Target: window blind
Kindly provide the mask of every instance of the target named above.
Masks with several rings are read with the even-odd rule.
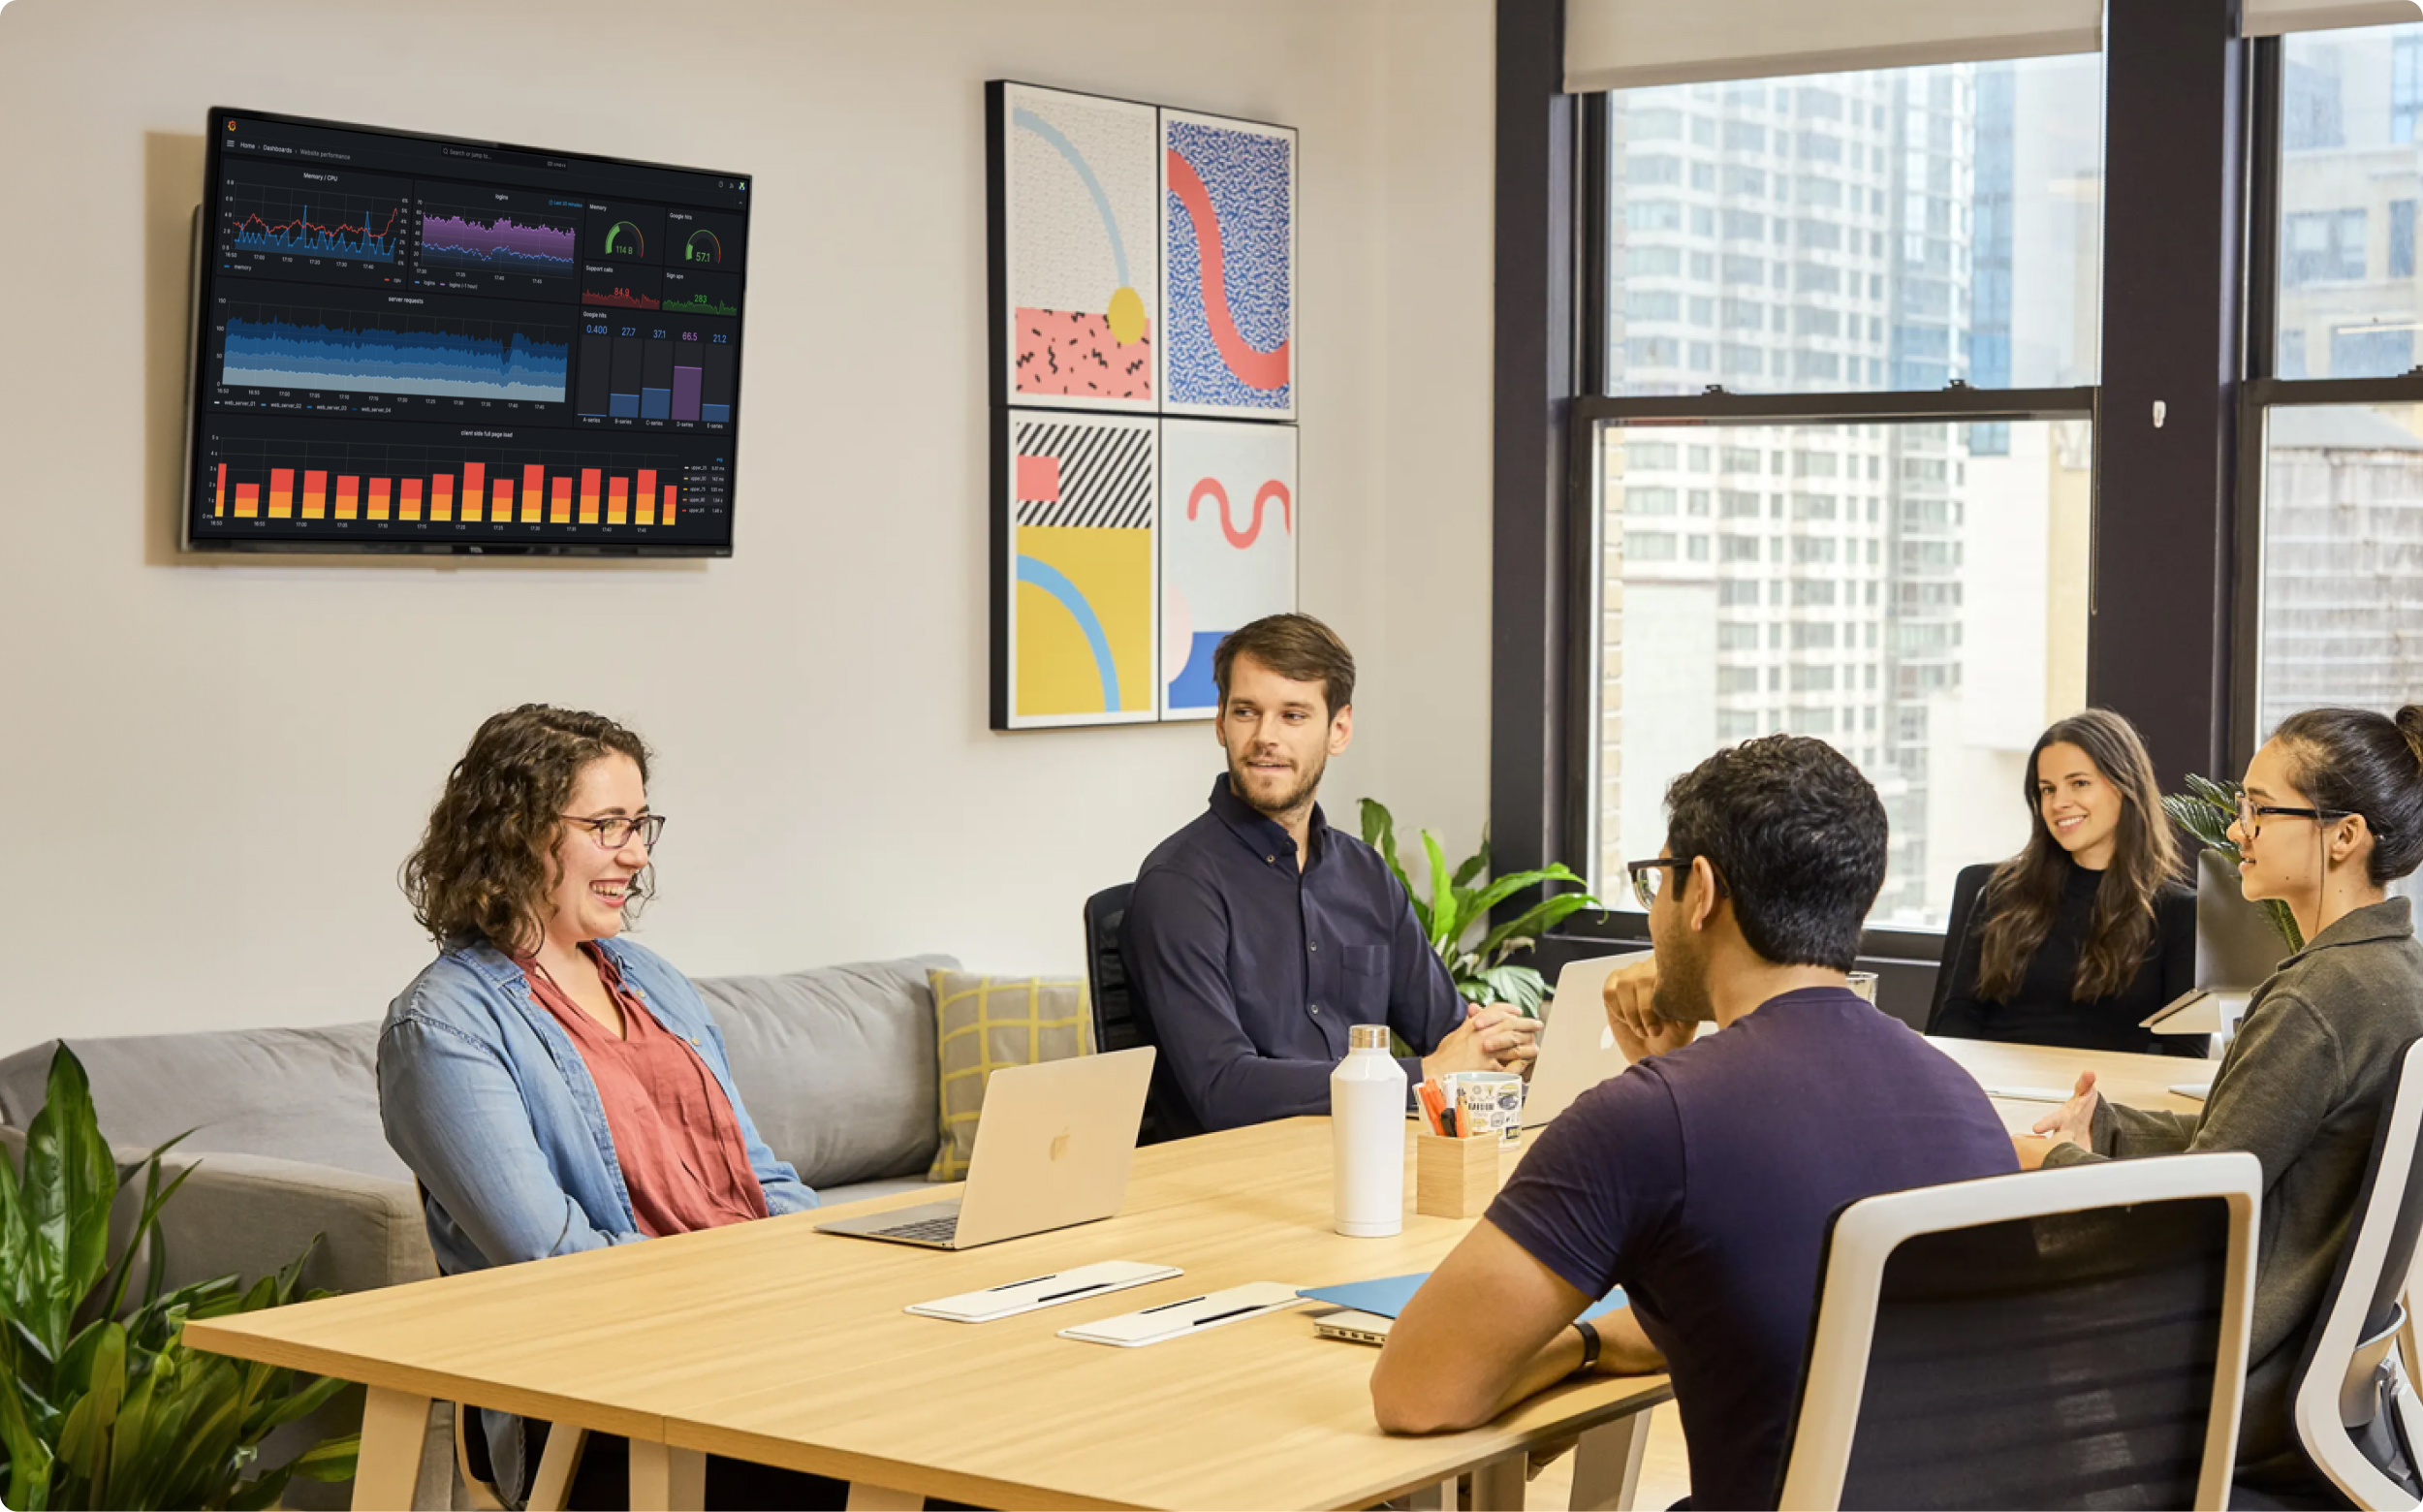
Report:
[[[1567,0],[1565,88],[1574,93],[1684,82],[1787,76],[2095,51],[2100,49],[2102,0]],[[2335,0],[2339,9],[2417,11],[2413,0],[2394,5]],[[2315,0],[2267,0],[2272,6],[2314,8]]]
[[[2414,0],[2247,0],[2242,16],[2242,34],[2251,37],[2279,35],[2291,32],[2407,23],[2423,21],[2423,7]]]

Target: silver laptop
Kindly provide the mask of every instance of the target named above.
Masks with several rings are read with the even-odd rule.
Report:
[[[1155,1052],[1150,1046],[997,1070],[989,1077],[962,1196],[956,1199],[843,1218],[817,1225],[820,1231],[944,1249],[962,1249],[1112,1216],[1120,1207],[1141,1124]]]
[[[1623,1071],[1629,1063],[1616,1042],[1605,1016],[1602,992],[1606,978],[1617,969],[1653,957],[1650,950],[1571,961],[1560,970],[1524,1105],[1523,1123],[1526,1128],[1544,1126],[1588,1089]]]

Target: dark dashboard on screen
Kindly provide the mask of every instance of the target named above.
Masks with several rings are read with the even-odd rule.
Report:
[[[215,108],[209,117],[208,192],[201,216],[185,545],[194,550],[724,555],[731,553],[749,206],[748,176]]]

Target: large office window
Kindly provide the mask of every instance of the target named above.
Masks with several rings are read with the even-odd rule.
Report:
[[[2423,319],[2423,280],[2418,280],[2415,247],[2417,200],[2423,196],[2423,147],[2415,127],[2423,107],[2423,24],[2304,33],[2281,40],[2279,157],[2270,167],[2277,174],[2278,288],[2274,372],[2281,378],[2363,378],[2407,374],[2417,362],[2416,330]]]
[[[1615,394],[1690,394],[1715,384],[1736,393],[1936,390],[1957,379],[1977,387],[2039,388],[2094,382],[2100,235],[2100,58],[2089,55],[1620,91],[1610,97],[1608,390]]]
[[[2257,731],[2266,734],[2289,713],[2321,704],[2351,705],[2389,711],[2423,695],[2423,435],[2417,432],[2423,404],[2280,406],[2271,409],[2265,438]]]
[[[1603,551],[1596,717],[1597,875],[1616,880],[1623,861],[1655,854],[1664,839],[1664,787],[1719,746],[1775,730],[1818,737],[1843,750],[1878,787],[1894,832],[1888,875],[1872,926],[1939,929],[1959,866],[2011,853],[2025,837],[2024,759],[2045,723],[2084,705],[2092,468],[2090,424],[2084,419],[1988,425],[1938,421],[1772,425],[1604,425],[1601,430]],[[1973,438],[1991,430],[1994,447],[1981,454]]]
[[[2092,449],[2100,275],[2100,58],[2089,55],[1621,91],[1608,98],[1604,399],[1584,402],[1597,495],[1589,854],[1601,896],[1618,897],[1621,862],[1657,852],[1666,783],[1721,745],[1778,730],[1818,737],[1843,750],[1878,786],[1894,827],[1890,869],[1872,926],[1939,930],[1959,866],[2010,853],[2025,835],[2022,766],[2044,723],[2084,704]]]
[[[2423,24],[2305,33],[2282,38],[2265,82],[2277,91],[2277,139],[2264,142],[2255,166],[2276,207],[2270,264],[2258,260],[2254,277],[2275,312],[2270,353],[2257,349],[2240,424],[2254,445],[2241,470],[2240,642],[2250,648],[2237,671],[2235,742],[2243,758],[2289,713],[2324,703],[2391,710],[2423,694],[2423,372],[2416,371],[2423,304],[2416,247],[2418,200],[2423,200]]]

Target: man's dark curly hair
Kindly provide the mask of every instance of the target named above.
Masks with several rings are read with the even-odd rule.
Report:
[[[1863,923],[1881,888],[1887,866],[1888,818],[1874,788],[1842,753],[1815,739],[1774,734],[1717,752],[1673,782],[1667,792],[1669,851],[1676,858],[1707,857],[1727,892],[1745,940],[1759,957],[1776,964],[1806,964],[1848,971],[1856,960]]]
[[[564,811],[581,769],[617,752],[634,761],[645,783],[650,763],[647,747],[634,732],[601,715],[531,703],[488,717],[450,774],[420,844],[404,864],[401,881],[418,921],[444,949],[482,940],[510,955],[528,955],[544,942],[550,894],[564,874],[555,854]],[[634,881],[625,914],[635,917],[654,890],[652,865]]]

